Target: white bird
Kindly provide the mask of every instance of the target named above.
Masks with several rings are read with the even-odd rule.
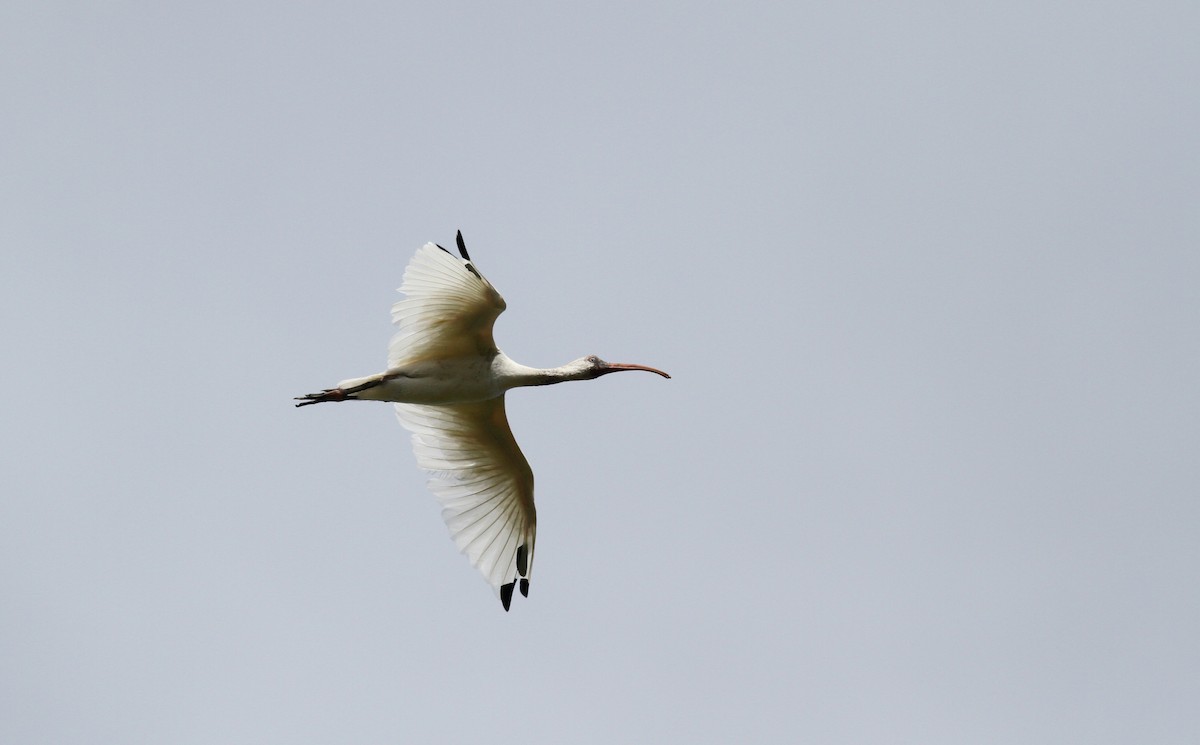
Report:
[[[430,472],[429,487],[443,506],[442,514],[456,545],[499,593],[505,611],[509,609],[515,585],[528,597],[536,528],[532,470],[512,434],[505,414],[504,393],[511,388],[592,379],[617,371],[644,370],[669,378],[667,373],[648,366],[607,362],[590,355],[556,368],[540,369],[517,364],[495,346],[492,326],[507,303],[471,262],[460,231],[456,238],[461,260],[437,244],[428,243],[419,249],[406,268],[399,291],[407,296],[393,305],[392,320],[399,327],[390,344],[387,371],[378,374],[343,381],[334,388],[296,398],[296,407],[331,401],[368,400],[393,402],[400,421],[411,432],[418,465]]]

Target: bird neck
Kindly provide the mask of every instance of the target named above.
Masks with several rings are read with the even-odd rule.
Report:
[[[568,381],[585,379],[588,371],[572,363],[554,368],[534,368],[517,363],[501,353],[497,357],[495,363],[506,388],[549,385]]]

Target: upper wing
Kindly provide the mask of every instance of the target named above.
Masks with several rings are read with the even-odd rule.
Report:
[[[403,425],[413,432],[413,444],[419,466],[430,471],[429,487],[443,505],[442,515],[458,547],[499,593],[507,611],[517,580],[522,594],[527,596],[535,543],[536,515],[533,498],[533,475],[511,432],[505,413],[504,396],[477,403],[432,406],[412,404],[396,404],[396,411]]]
[[[392,308],[392,321],[400,327],[390,343],[388,365],[389,369],[434,357],[454,357],[485,353],[495,349],[492,331],[494,321],[507,305],[502,297],[469,261],[458,259],[432,242],[419,248],[407,267],[399,291],[407,295]]]

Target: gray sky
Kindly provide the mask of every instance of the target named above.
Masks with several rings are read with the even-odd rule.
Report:
[[[721,743],[1191,743],[1200,740],[1200,502],[1200,298],[1200,57],[1195,3],[602,4],[92,3],[9,3],[0,8],[1,316],[5,345],[0,544],[0,741],[16,743]],[[478,266],[509,300],[495,336],[518,362],[549,367],[586,354],[665,368],[675,379],[633,375],[510,393],[509,418],[538,479],[539,541],[532,593],[508,614],[453,546],[390,406],[362,404],[292,409],[290,397],[383,369],[394,293],[412,251],[429,239],[448,244],[461,227]]]

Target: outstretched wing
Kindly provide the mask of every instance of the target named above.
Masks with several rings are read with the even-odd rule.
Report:
[[[496,348],[492,333],[494,321],[507,305],[502,297],[468,260],[460,259],[433,243],[427,243],[418,250],[406,268],[400,290],[406,297],[393,305],[392,320],[399,328],[390,343],[388,363],[389,369],[411,364],[427,359],[485,354]]]
[[[443,505],[442,515],[458,548],[499,592],[506,611],[509,607],[514,587],[519,584],[521,594],[527,596],[535,543],[536,515],[533,497],[533,475],[511,432],[504,409],[504,396],[482,402],[434,406],[411,404],[395,404],[401,423],[413,433],[413,443],[418,465],[430,472],[429,487]]]

